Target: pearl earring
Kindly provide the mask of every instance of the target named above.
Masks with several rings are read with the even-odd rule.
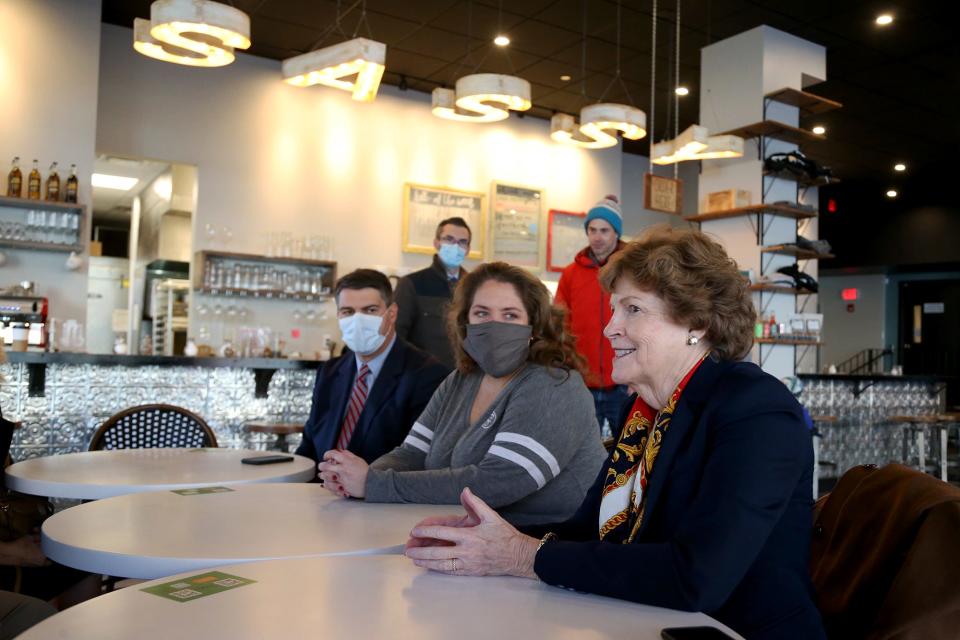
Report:
[[[686,344],[691,346],[696,345],[699,343],[699,338],[693,334],[689,334],[686,340]]]

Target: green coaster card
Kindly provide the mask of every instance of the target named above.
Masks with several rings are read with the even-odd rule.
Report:
[[[174,493],[183,496],[188,496],[218,493],[233,492],[233,489],[223,486],[213,486],[211,487],[202,487],[186,489],[172,490],[170,491]]]
[[[257,582],[256,581],[216,571],[212,571],[141,589],[141,591],[179,602],[191,601],[221,592]]]

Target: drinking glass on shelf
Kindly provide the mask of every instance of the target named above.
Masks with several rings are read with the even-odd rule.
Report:
[[[70,214],[70,228],[71,230],[72,244],[78,244],[81,242],[80,235],[80,214]]]
[[[60,219],[60,232],[61,236],[60,241],[63,244],[75,244],[76,242],[73,238],[74,235],[72,229],[72,219],[76,217],[72,214],[67,212],[62,212]]]

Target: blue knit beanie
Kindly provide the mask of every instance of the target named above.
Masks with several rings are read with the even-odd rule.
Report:
[[[622,214],[619,202],[617,197],[613,195],[608,195],[590,209],[587,215],[584,225],[585,230],[591,221],[595,219],[601,219],[612,226],[618,237],[622,236]]]

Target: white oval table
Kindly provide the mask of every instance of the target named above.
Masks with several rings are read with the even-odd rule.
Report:
[[[56,638],[144,640],[177,637],[247,639],[338,638],[409,640],[478,640],[526,638],[549,638],[553,640],[659,640],[662,627],[709,626],[720,628],[734,638],[741,638],[705,614],[676,611],[558,589],[530,579],[503,577],[460,577],[428,572],[417,567],[402,555],[334,557],[271,561],[221,567],[218,571],[255,582],[184,602],[148,593],[141,589],[172,581],[189,589],[188,574],[136,585],[84,602],[43,621],[20,636],[20,640]]]
[[[59,563],[90,572],[132,578],[151,578],[226,564],[273,559],[356,554],[399,553],[412,527],[425,517],[462,512],[462,507],[450,505],[374,504],[338,498],[318,484],[239,484],[221,492],[185,495],[168,491],[131,494],[84,504],[61,511],[45,521],[42,527],[42,544],[45,555]]]
[[[6,469],[6,482],[8,488],[24,493],[51,497],[94,500],[138,492],[268,482],[307,482],[315,477],[315,463],[309,458],[295,455],[292,462],[263,465],[241,464],[241,458],[274,455],[270,452],[221,448],[190,449],[180,448],[154,448],[150,449],[130,449],[73,453],[36,458],[16,463]]]

